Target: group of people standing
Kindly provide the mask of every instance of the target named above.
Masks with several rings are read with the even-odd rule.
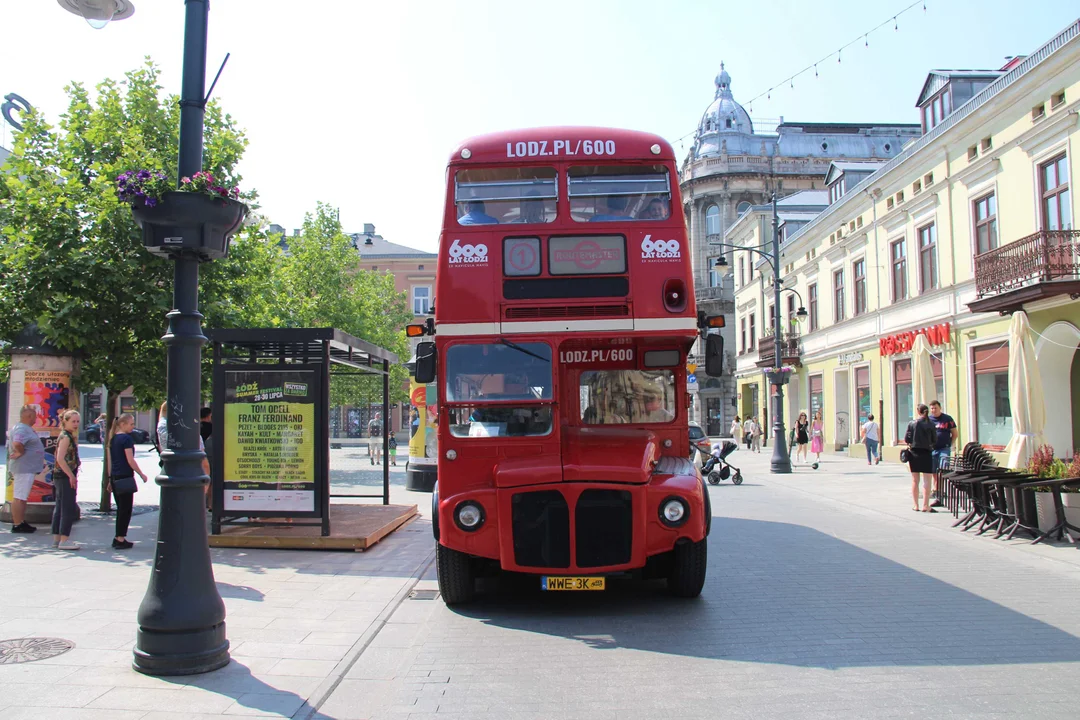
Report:
[[[939,401],[935,400],[928,405],[918,404],[916,419],[909,423],[904,439],[906,458],[912,477],[913,511],[935,512],[934,508],[942,505],[942,476],[952,452],[952,448],[958,437],[958,430],[954,419],[944,412]],[[922,486],[922,503],[920,508],[920,478]]]

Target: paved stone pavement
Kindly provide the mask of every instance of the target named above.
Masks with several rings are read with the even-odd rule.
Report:
[[[316,718],[423,719],[586,718],[593,720],[672,718],[760,718],[1074,716],[1080,700],[1080,617],[1076,612],[1080,583],[1080,551],[1063,545],[1037,548],[965,534],[951,528],[951,514],[910,512],[910,476],[898,465],[869,466],[841,456],[825,456],[817,472],[805,466],[782,478],[767,474],[769,451],[759,455],[737,452],[730,460],[742,466],[746,482],[711,487],[715,520],[710,541],[709,578],[702,597],[692,602],[668,598],[662,585],[616,583],[605,593],[544,595],[532,586],[505,580],[489,584],[484,598],[466,609],[450,610],[437,600],[405,599],[320,708]],[[428,570],[417,589],[435,589],[434,571]]]
[[[80,552],[66,553],[52,549],[46,526],[33,535],[14,535],[0,530],[0,640],[31,637],[57,637],[75,642],[75,649],[51,659],[25,664],[0,665],[0,718],[109,719],[183,719],[226,716],[289,717],[311,711],[380,628],[393,607],[405,597],[433,556],[430,525],[426,518],[412,522],[366,553],[212,549],[216,583],[226,605],[232,663],[218,672],[183,678],[152,678],[130,669],[136,630],[136,612],[147,586],[157,526],[157,486],[151,482],[135,496],[145,512],[134,516],[128,538],[137,542],[135,549],[121,553],[110,549],[113,518],[86,511],[72,534],[84,547]],[[88,467],[78,496],[84,509],[96,506],[98,496],[91,480],[100,470],[100,449],[84,448]],[[430,495],[404,491],[404,467],[394,468],[392,501],[430,508]],[[359,470],[335,490],[356,492],[356,485],[380,486],[382,469]],[[154,452],[141,449],[137,457],[146,471],[157,468]]]
[[[46,537],[0,534],[0,639],[47,635],[75,641],[76,649],[48,661],[0,667],[0,718],[206,718],[227,715],[337,719],[648,718],[757,718],[1071,716],[1080,700],[1080,619],[1075,611],[1080,582],[1080,550],[997,541],[952,530],[951,515],[911,513],[905,468],[826,456],[817,472],[803,466],[788,477],[767,474],[769,451],[754,456],[740,450],[731,459],[747,476],[742,487],[725,483],[710,489],[716,518],[710,542],[710,574],[703,596],[694,602],[669,598],[662,584],[615,583],[604,593],[546,595],[510,577],[487,583],[479,602],[452,612],[436,597],[429,521],[421,517],[365,554],[213,550],[216,579],[227,606],[233,662],[221,671],[193,678],[153,679],[130,670],[137,607],[147,584],[156,511],[135,516],[131,535],[142,543],[124,555],[108,548],[112,519],[88,515],[75,532],[89,546],[79,554],[51,551]],[[429,496],[404,492],[400,470],[394,475],[393,502],[416,502],[426,514]],[[354,483],[377,484],[377,472]]]

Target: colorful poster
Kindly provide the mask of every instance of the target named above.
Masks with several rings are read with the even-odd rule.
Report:
[[[410,378],[410,401],[413,407],[412,416],[410,420],[409,464],[419,470],[435,470],[437,463],[437,393],[436,384],[420,385]]]
[[[229,512],[312,512],[316,511],[315,490],[316,374],[311,371],[226,371],[224,416],[224,511]]]
[[[23,389],[21,406],[29,405],[37,410],[33,427],[45,445],[45,466],[35,477],[28,501],[34,503],[54,502],[52,475],[56,448],[60,431],[60,415],[69,407],[71,376],[69,371],[38,371],[26,370],[23,374]],[[9,502],[14,499],[14,480],[10,473],[5,472],[5,500]],[[18,401],[17,395],[12,398],[13,403]]]

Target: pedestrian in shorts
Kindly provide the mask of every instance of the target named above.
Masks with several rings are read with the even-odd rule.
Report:
[[[367,425],[369,454],[370,465],[382,464],[382,444],[383,426],[380,412],[376,412]]]
[[[33,406],[27,405],[20,410],[20,422],[13,426],[8,435],[8,455],[9,461],[8,472],[12,475],[14,482],[14,492],[11,507],[13,526],[12,533],[33,533],[37,529],[25,521],[25,514],[30,493],[32,489],[35,475],[42,471],[45,465],[45,452],[44,445],[32,427],[36,419],[37,411]]]
[[[394,434],[390,434],[388,441],[388,451],[391,466],[396,466],[397,444],[396,436]]]

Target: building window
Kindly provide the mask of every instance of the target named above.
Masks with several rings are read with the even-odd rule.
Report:
[[[1039,170],[1042,199],[1042,229],[1047,231],[1066,230],[1072,229],[1068,176],[1068,170],[1064,153],[1039,166]]]
[[[891,243],[890,248],[890,252],[892,260],[892,294],[893,303],[906,299],[908,295],[907,286],[906,251],[905,240],[902,238]]]
[[[415,286],[413,289],[413,311],[414,315],[425,315],[429,312],[430,306],[430,287],[424,286]]]
[[[816,283],[808,286],[809,318],[810,332],[818,330],[819,323],[818,320],[818,287]]]
[[[793,329],[797,320],[796,315],[795,297],[794,294],[789,294],[787,298],[787,312],[789,329]]]
[[[810,415],[811,421],[820,410],[824,418],[823,407],[823,376],[819,374],[810,376],[809,381],[809,393]]]
[[[718,206],[714,205],[710,205],[707,209],[705,214],[706,228],[706,235],[721,235],[720,216],[720,212]]]
[[[747,285],[746,272],[746,266],[745,257],[739,257],[739,273],[740,287]]]
[[[858,316],[866,312],[867,306],[867,301],[866,260],[863,258],[853,262],[854,298],[854,315]]]
[[[856,431],[864,425],[868,420],[868,415],[872,413],[871,399],[870,394],[870,368],[868,366],[856,368],[855,373],[856,397],[856,407],[858,415],[858,422],[856,427],[851,430]]]
[[[935,224],[931,224],[918,229],[919,256],[920,274],[919,280],[920,284],[920,294],[938,288],[938,274],[936,258],[936,233]]]
[[[424,265],[418,265],[418,271],[423,271],[424,269]]]
[[[740,327],[740,344],[741,352],[746,353],[749,348],[747,341],[747,319],[745,318],[741,318]]]
[[[972,368],[975,380],[975,440],[985,446],[1003,448],[1013,436],[1013,425],[1009,395],[1008,372],[1008,345],[1004,344],[973,348],[972,356]]]
[[[767,325],[774,333],[776,329],[775,314],[775,304],[770,304],[768,307]]]
[[[834,272],[833,276],[834,282],[834,322],[841,322],[846,318],[845,309],[844,272],[842,269]]]
[[[996,198],[994,192],[974,201],[975,237],[977,254],[981,254],[997,248],[998,246],[996,208]]]
[[[714,257],[708,259],[708,267],[710,268],[709,275],[709,287],[720,287],[722,284],[722,277],[719,271],[715,268],[715,264],[718,258]]]
[[[756,321],[754,313],[749,313],[749,350],[754,350],[756,346]]]

